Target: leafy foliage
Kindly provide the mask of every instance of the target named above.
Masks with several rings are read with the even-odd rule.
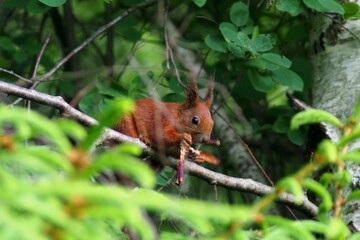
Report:
[[[85,151],[80,146],[89,136],[82,126],[69,120],[51,121],[36,113],[18,108],[13,109],[1,107],[2,117],[0,124],[3,128],[11,128],[11,133],[2,132],[0,138],[0,170],[2,194],[0,200],[3,214],[1,219],[3,227],[0,237],[8,239],[50,239],[65,238],[88,239],[121,239],[126,236],[119,230],[125,227],[130,229],[143,239],[151,239],[156,236],[152,225],[144,217],[144,210],[156,213],[164,219],[177,219],[195,231],[198,236],[209,238],[225,235],[234,239],[251,239],[261,232],[269,239],[279,236],[287,236],[293,239],[315,239],[314,234],[322,234],[328,239],[345,239],[350,233],[347,227],[338,216],[331,217],[329,213],[333,208],[338,192],[329,193],[327,189],[332,185],[346,186],[350,183],[348,178],[339,177],[345,171],[340,168],[333,173],[327,173],[328,181],[320,183],[307,177],[320,166],[330,164],[343,165],[344,160],[341,154],[346,146],[338,146],[325,140],[315,154],[314,163],[309,163],[292,176],[285,178],[276,186],[278,190],[250,206],[242,205],[231,206],[224,204],[207,203],[202,201],[176,198],[151,190],[155,183],[154,175],[147,165],[134,159],[140,152],[136,146],[122,145],[101,153]],[[321,201],[318,220],[293,221],[276,216],[264,215],[265,211],[282,191],[290,191],[300,202],[303,197],[303,187],[315,193]],[[137,182],[139,189],[128,189],[122,186],[102,185],[90,180],[106,169],[116,170]],[[115,108],[122,112],[127,108],[123,101],[121,105],[116,102],[108,108]],[[170,232],[162,232],[159,239],[176,236]],[[38,141],[53,143],[52,147],[38,146]],[[254,233],[248,226],[255,223],[260,228]],[[349,196],[348,200],[356,199],[360,197],[357,191]],[[71,146],[69,137],[76,139],[76,146]],[[347,125],[343,128],[357,128],[357,122],[355,126]],[[111,111],[103,118],[110,117]],[[314,118],[317,112],[312,112]],[[13,117],[15,122],[9,121]],[[72,132],[67,131],[71,128]]]

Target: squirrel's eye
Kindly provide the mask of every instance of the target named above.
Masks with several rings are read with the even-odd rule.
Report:
[[[200,119],[196,116],[195,115],[192,119],[192,123],[196,125],[198,125],[200,121]]]

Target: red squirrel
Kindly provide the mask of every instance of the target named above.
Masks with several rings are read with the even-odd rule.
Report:
[[[147,98],[135,100],[135,111],[131,114],[127,116],[117,125],[115,129],[122,133],[135,138],[139,138],[148,145],[152,146],[172,157],[176,158],[180,158],[177,169],[177,175],[176,184],[180,184],[183,180],[184,164],[185,158],[193,159],[196,162],[207,162],[213,164],[218,164],[219,160],[214,156],[205,152],[196,150],[190,146],[193,144],[219,144],[219,141],[210,138],[214,123],[209,110],[212,103],[214,81],[210,82],[205,102],[200,100],[196,83],[192,80],[186,90],[186,100],[184,103],[168,102],[162,102]]]

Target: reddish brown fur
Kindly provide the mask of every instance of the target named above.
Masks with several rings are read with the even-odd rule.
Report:
[[[191,135],[190,144],[208,143],[213,127],[213,121],[209,109],[211,105],[212,99],[213,84],[210,84],[206,100],[203,102],[199,100],[196,84],[192,82],[187,91],[187,98],[185,103],[174,103],[176,102],[166,103],[150,99],[140,99],[135,101],[135,109],[134,113],[126,117],[116,126],[116,130],[120,132],[135,138],[139,138],[147,144],[155,147],[160,150],[164,150],[169,155],[176,158],[180,157],[180,144],[184,137],[184,132]],[[216,158],[209,154],[203,154],[199,161],[206,161],[214,164]],[[193,124],[192,120],[194,116],[198,117],[200,124]],[[208,155],[213,157],[207,161]]]

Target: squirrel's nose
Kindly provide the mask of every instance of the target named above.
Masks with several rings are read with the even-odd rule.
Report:
[[[201,141],[202,143],[206,143],[210,140],[210,136],[205,135],[203,136],[202,137]]]

